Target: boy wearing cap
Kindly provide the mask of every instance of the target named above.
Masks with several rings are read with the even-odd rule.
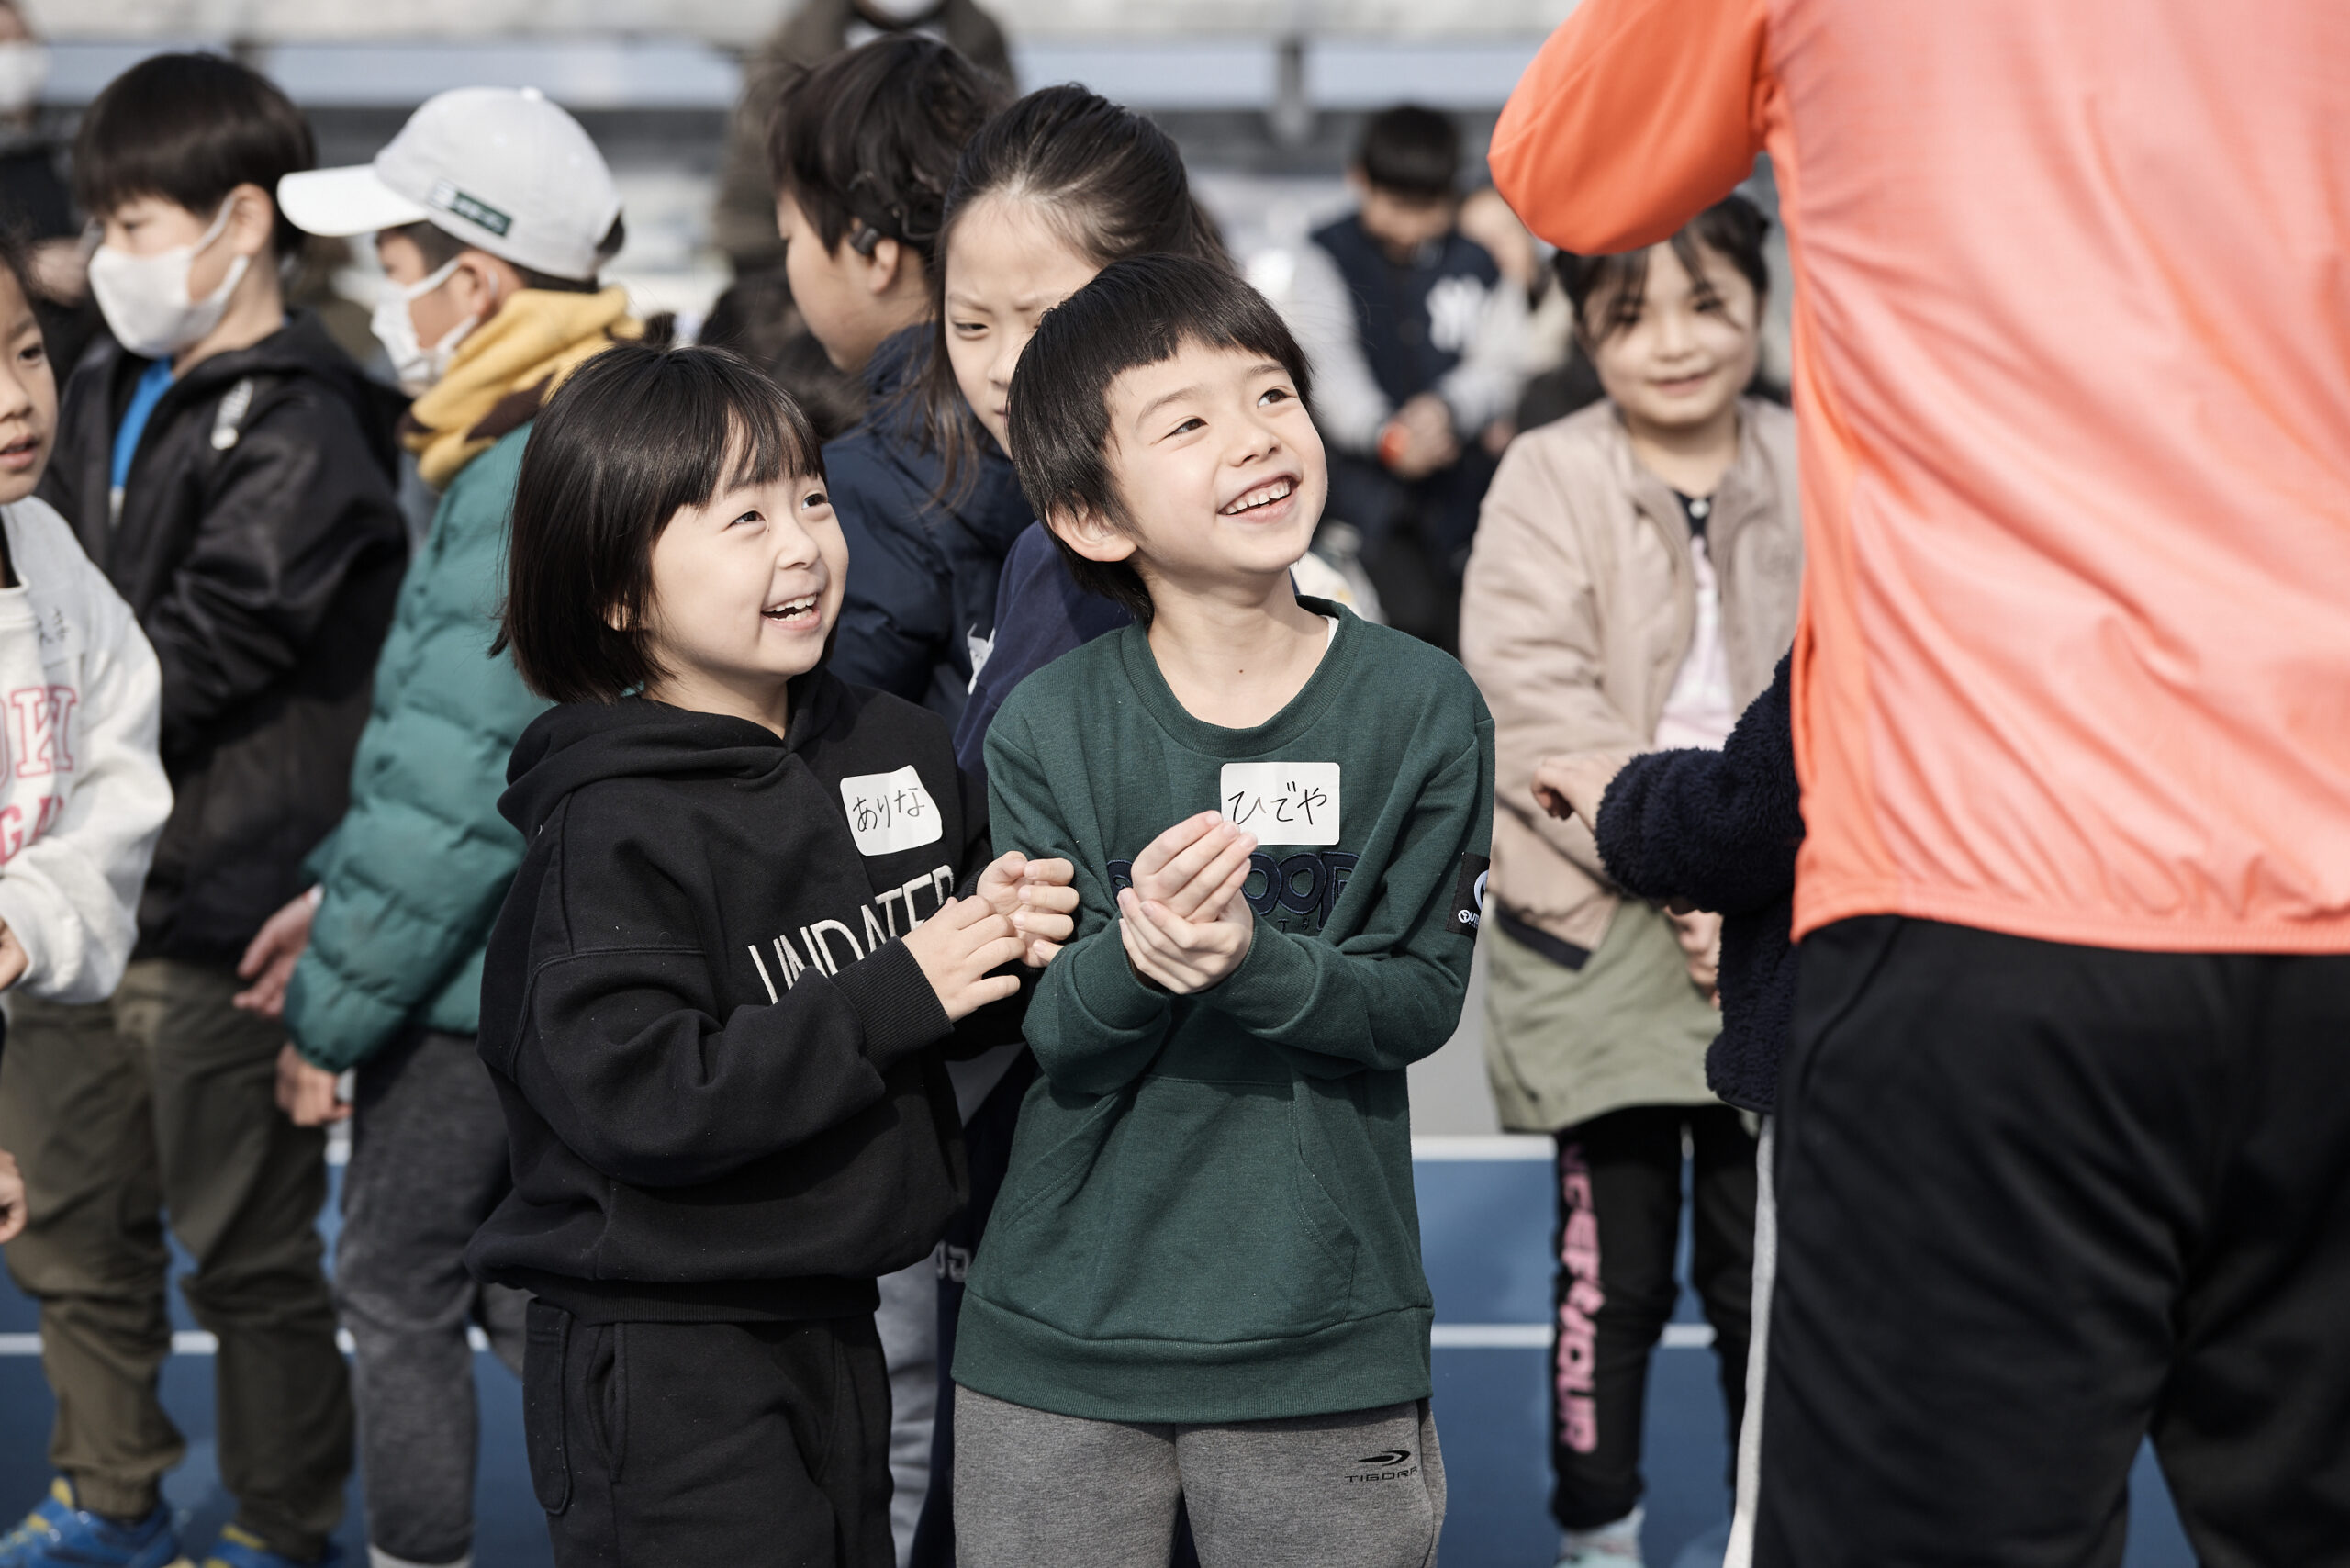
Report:
[[[639,335],[621,288],[599,288],[597,273],[621,242],[620,199],[601,156],[574,118],[535,92],[469,87],[430,99],[369,165],[291,175],[278,190],[287,217],[310,232],[344,237],[372,232],[386,274],[374,325],[414,402],[400,433],[442,501],[399,598],[354,767],[349,812],[308,864],[315,886],[280,911],[245,955],[246,1006],[283,1016],[292,1039],[279,1063],[279,1101],[304,1126],[355,1114],[335,1093],[338,1074],[356,1069],[355,1122],[337,1267],[337,1294],[354,1348],[372,1568],[471,1562],[476,1408],[466,1327],[479,1319],[509,1365],[520,1368],[520,1298],[477,1289],[462,1261],[465,1244],[509,1185],[503,1116],[475,1046],[484,944],[524,846],[496,810],[513,743],[544,704],[526,690],[506,656],[492,656],[508,512],[522,451],[540,404],[572,370],[617,339]]]
[[[351,1462],[351,1395],[315,1222],[327,1193],[323,1136],[278,1114],[273,1093],[283,1028],[234,1007],[237,958],[263,923],[302,885],[302,859],[341,815],[372,673],[408,552],[396,494],[395,406],[308,315],[285,310],[279,265],[299,240],[274,203],[278,178],[314,162],[309,128],[283,94],[251,70],[217,56],[177,54],[141,61],[102,92],[83,118],[73,168],[83,203],[104,229],[89,277],[113,339],[90,350],[65,391],[51,464],[39,488],[139,621],[160,666],[160,749],[174,798],[140,896],[131,962],[108,1002],[14,999],[0,1140],[24,1157],[31,1222],[7,1255],[12,1274],[40,1305],[44,1366],[57,1398],[52,1495],[0,1549],[8,1568],[65,1562],[148,1568],[181,1560],[159,1484],[185,1450],[156,1393],[170,1342],[164,1216],[196,1264],[181,1289],[199,1325],[215,1336],[218,1466],[238,1512],[207,1560],[225,1568],[275,1568],[330,1560]],[[71,693],[54,686],[9,692],[7,765],[17,776],[73,767]]]

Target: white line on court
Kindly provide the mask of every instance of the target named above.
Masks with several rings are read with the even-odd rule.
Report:
[[[1438,1324],[1432,1328],[1432,1347],[1438,1349],[1540,1349],[1548,1346],[1550,1330],[1546,1324]],[[1667,1349],[1698,1349],[1711,1346],[1715,1335],[1710,1326],[1701,1323],[1676,1323],[1666,1326],[1662,1345]],[[217,1353],[217,1340],[211,1334],[200,1331],[178,1331],[173,1335],[173,1350],[175,1354],[204,1356]],[[39,1356],[41,1338],[36,1333],[0,1333],[0,1358]],[[469,1343],[475,1351],[487,1350],[488,1341],[478,1327],[468,1327]],[[338,1345],[347,1354],[354,1348],[348,1331],[339,1332]]]
[[[1547,1324],[1438,1324],[1432,1328],[1432,1346],[1437,1349],[1545,1349],[1549,1346],[1550,1330]],[[1666,1325],[1662,1344],[1665,1349],[1700,1349],[1711,1346],[1715,1337],[1711,1325],[1701,1323],[1674,1323]]]

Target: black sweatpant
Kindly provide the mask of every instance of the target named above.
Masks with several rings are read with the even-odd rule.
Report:
[[[2142,1437],[2151,1432],[2188,1534],[2206,1568],[2319,1568],[2350,1562],[2350,958],[2155,954],[2064,946],[1917,920],[1869,916],[1818,930],[1802,943],[1796,1033],[1776,1101],[1777,1273],[1769,1327],[1754,1561],[1764,1568],[2112,1567],[2123,1556],[2127,1475]]]
[[[542,1300],[529,1307],[524,1385],[526,1446],[535,1494],[547,1513],[556,1568],[702,1568],[720,1563],[780,1568],[891,1568],[889,1388],[882,1352],[870,1316],[784,1322],[588,1324]]]
[[[1684,1135],[1693,1157],[1692,1281],[1714,1330],[1733,1458],[1744,1405],[1756,1195],[1755,1145],[1737,1112],[1725,1105],[1652,1105],[1611,1112],[1557,1134],[1558,1221],[1550,1408],[1554,1473],[1553,1513],[1563,1529],[1590,1529],[1627,1517],[1642,1495],[1641,1449],[1650,1358],[1671,1316],[1678,1293],[1675,1260],[1682,1203]]]

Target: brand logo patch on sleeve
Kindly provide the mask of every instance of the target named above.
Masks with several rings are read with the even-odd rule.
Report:
[[[1486,857],[1471,854],[1462,854],[1453,900],[1452,925],[1455,930],[1473,939],[1479,929],[1489,874],[1490,859]]]
[[[840,785],[846,818],[858,849],[866,857],[879,857],[922,846],[942,839],[944,829],[942,814],[913,766],[910,765],[891,772],[844,778]]]

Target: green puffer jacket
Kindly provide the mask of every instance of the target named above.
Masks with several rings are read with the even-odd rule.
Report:
[[[522,838],[497,812],[510,753],[522,730],[549,705],[527,690],[509,658],[488,656],[502,594],[507,520],[530,425],[504,436],[455,476],[438,507],[430,535],[409,566],[376,670],[371,712],[355,755],[349,808],[339,828],[313,852],[307,868],[323,890],[310,941],[286,991],[285,1024],[306,1059],[338,1072],[369,1058],[412,1024],[459,1035],[476,1033],[484,946],[524,850]]]

